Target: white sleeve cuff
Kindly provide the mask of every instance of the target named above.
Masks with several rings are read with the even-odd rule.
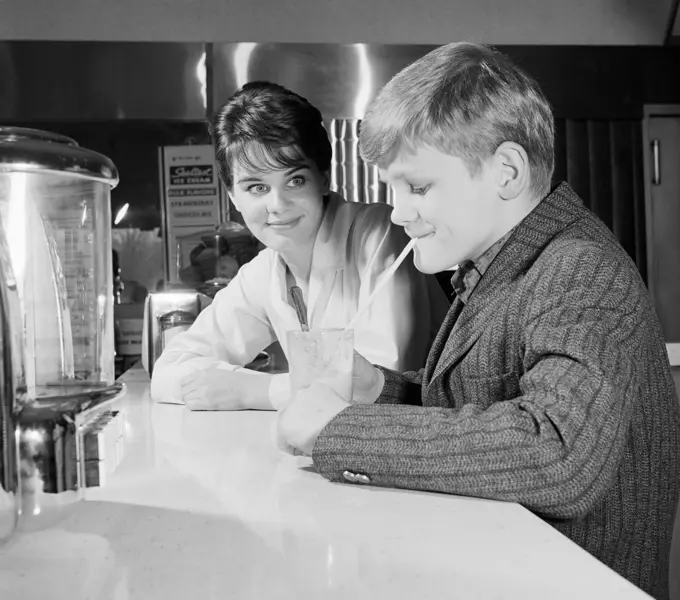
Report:
[[[271,376],[271,380],[269,386],[269,398],[273,408],[278,411],[287,404],[290,398],[290,383],[289,374],[285,373],[281,374],[276,374]]]

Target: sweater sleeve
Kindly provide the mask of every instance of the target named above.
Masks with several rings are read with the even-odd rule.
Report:
[[[422,405],[421,395],[423,391],[421,387],[424,369],[421,369],[417,372],[400,373],[378,366],[383,373],[385,381],[380,395],[376,401],[377,404],[399,404]]]
[[[350,406],[334,418],[319,435],[312,455],[318,471],[331,480],[342,481],[343,470],[366,474],[373,485],[441,492],[517,502],[544,516],[556,518],[574,518],[587,513],[612,484],[624,449],[633,404],[638,392],[632,358],[649,310],[631,267],[621,261],[603,262],[596,249],[586,247],[569,261],[556,260],[546,266],[551,281],[544,281],[528,307],[523,322],[523,369],[517,397],[506,401],[448,402],[450,408],[379,404]],[[402,380],[393,379],[384,392],[392,397],[404,398]]]

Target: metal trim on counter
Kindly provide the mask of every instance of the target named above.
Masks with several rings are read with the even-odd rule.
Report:
[[[57,494],[70,491],[76,492],[77,500],[86,484],[85,462],[89,459],[84,450],[84,435],[103,414],[109,411],[114,402],[125,394],[125,384],[116,381],[112,386],[84,391],[78,395],[65,395],[36,400],[24,405],[19,419],[21,459],[22,497],[23,511],[27,516],[39,514],[42,510],[43,494]]]

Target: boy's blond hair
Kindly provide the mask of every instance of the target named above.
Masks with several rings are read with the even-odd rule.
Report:
[[[504,55],[488,46],[469,43],[455,43],[439,47],[401,71],[383,88],[370,106],[361,124],[360,147],[363,159],[383,167],[389,165],[400,152],[407,152],[426,146],[460,158],[474,177],[483,161],[491,156],[502,142],[516,142],[526,150],[530,165],[530,186],[535,195],[542,198],[550,191],[554,164],[554,120],[550,106],[536,82]]]

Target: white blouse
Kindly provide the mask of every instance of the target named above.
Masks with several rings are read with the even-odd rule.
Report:
[[[289,304],[285,264],[279,253],[267,248],[243,266],[228,286],[216,294],[213,303],[201,312],[189,330],[176,336],[169,344],[154,366],[150,393],[156,401],[181,403],[180,381],[186,374],[215,365],[231,370],[241,369],[273,342],[278,341],[287,356],[286,331],[300,328],[295,309]],[[343,328],[356,313],[358,307],[372,292],[384,271],[392,264],[409,240],[402,228],[390,222],[392,207],[383,203],[367,204],[346,201],[336,194],[331,194],[314,246],[307,302],[309,328]],[[409,256],[354,326],[355,349],[373,363],[400,371],[416,370],[424,366],[430,346],[449,308],[449,304],[435,277],[419,273]],[[287,393],[288,375],[271,375],[270,400],[276,406],[275,396]]]

